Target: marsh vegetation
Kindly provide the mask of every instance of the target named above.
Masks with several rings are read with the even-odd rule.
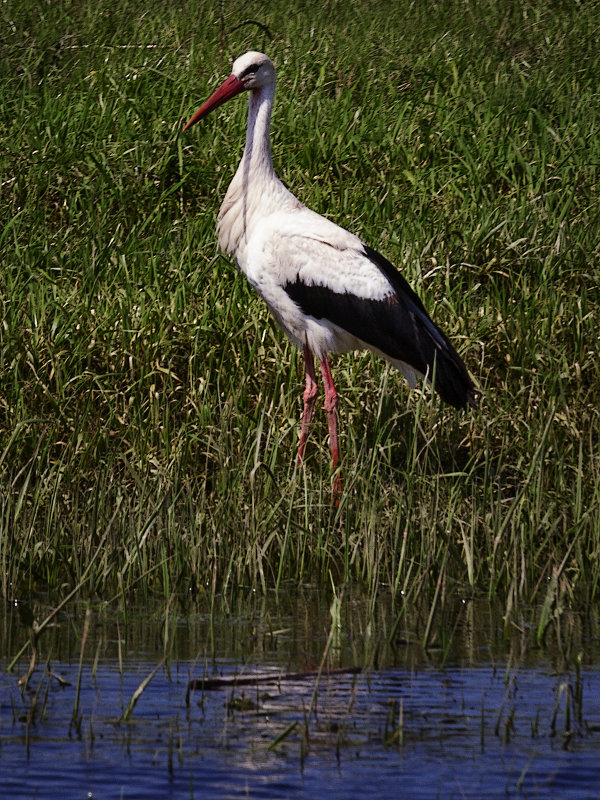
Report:
[[[600,17],[597,4],[484,2],[360,3],[245,4],[243,13],[227,3],[177,3],[148,10],[136,0],[105,6],[84,2],[3,4],[1,13],[0,394],[0,590],[6,599],[48,589],[64,597],[76,587],[89,597],[184,591],[206,599],[244,587],[281,588],[287,582],[362,585],[373,601],[383,592],[412,603],[442,604],[451,593],[502,598],[507,626],[523,602],[538,609],[532,624],[541,640],[549,621],[569,606],[584,608],[597,596],[600,561],[599,353],[598,320],[600,236],[598,186],[600,104],[597,87]],[[399,375],[370,354],[337,357],[335,368],[341,396],[343,493],[339,507],[332,506],[325,420],[320,417],[302,470],[295,467],[303,365],[233,266],[216,250],[215,215],[244,143],[245,102],[231,103],[192,135],[181,136],[181,123],[228,72],[232,58],[249,48],[267,51],[277,65],[279,80],[273,123],[273,159],[283,180],[308,205],[354,231],[398,265],[462,354],[483,395],[477,410],[457,414],[424,391],[409,392]]]

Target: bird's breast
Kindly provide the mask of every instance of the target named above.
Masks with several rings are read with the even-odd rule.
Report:
[[[248,244],[257,229],[276,212],[283,208],[293,209],[302,207],[301,203],[286,189],[271,169],[262,174],[254,174],[246,170],[243,160],[228,189],[218,215],[217,230],[219,245],[224,252],[234,257],[240,267],[244,269]]]

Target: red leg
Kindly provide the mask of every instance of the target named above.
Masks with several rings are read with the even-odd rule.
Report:
[[[312,418],[316,399],[318,392],[318,387],[314,367],[314,362],[313,353],[306,344],[303,351],[305,363],[306,383],[303,397],[304,403],[301,432],[297,460],[298,466],[302,462],[303,458],[310,425]]]
[[[320,361],[325,390],[325,406],[328,416],[328,422],[332,460],[332,469],[335,469],[339,460],[339,454],[336,411],[337,403],[337,396],[327,356],[324,356]]]
[[[336,411],[337,405],[337,395],[333,380],[329,363],[326,354],[320,361],[325,390],[325,408],[327,412],[331,454],[332,458],[332,470],[335,470],[339,462],[339,452]],[[339,503],[339,498],[341,494],[341,478],[339,474],[335,477],[334,490],[334,498],[336,505]]]

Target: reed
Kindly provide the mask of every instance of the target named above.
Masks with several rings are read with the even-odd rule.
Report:
[[[118,592],[228,592],[239,586],[282,587],[286,581],[365,583],[374,602],[384,587],[407,600],[433,599],[432,612],[450,590],[503,596],[509,621],[520,602],[541,603],[540,637],[553,607],[547,580],[565,597],[597,597],[600,558],[600,508],[598,304],[600,233],[596,177],[600,154],[597,67],[599,8],[593,5],[494,2],[405,4],[347,2],[323,4],[245,4],[243,16],[233,5],[199,2],[145,12],[139,0],[127,0],[107,13],[91,3],[41,5],[24,0],[3,28],[0,65],[0,254],[0,571],[4,598],[48,587],[109,596]],[[398,375],[368,353],[338,358],[344,489],[339,508],[332,507],[324,419],[315,423],[305,467],[293,463],[299,428],[302,364],[240,276],[216,250],[215,213],[243,146],[245,103],[232,104],[193,135],[181,136],[180,124],[227,72],[232,57],[250,48],[268,50],[281,76],[274,116],[274,160],[283,179],[309,205],[355,231],[397,263],[461,352],[483,393],[479,408],[461,416],[424,392],[409,393]]]

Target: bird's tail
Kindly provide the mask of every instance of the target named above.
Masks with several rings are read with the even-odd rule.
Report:
[[[426,378],[444,401],[456,408],[462,408],[467,406],[476,407],[477,392],[462,360],[450,343],[446,339],[446,347],[436,348],[433,356],[431,368],[426,375]]]
[[[420,299],[395,267],[383,255],[365,245],[365,254],[386,276],[395,290],[395,296],[391,297],[388,307],[384,303],[378,314],[379,326],[386,329],[386,344],[381,350],[393,364],[397,359],[399,368],[406,373],[401,364],[420,373],[432,385],[444,401],[457,408],[462,408],[468,405],[475,406],[477,393],[465,366],[462,360],[447,338],[429,316]]]

